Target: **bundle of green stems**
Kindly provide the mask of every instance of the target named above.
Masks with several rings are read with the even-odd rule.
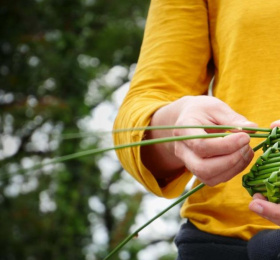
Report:
[[[280,145],[280,136],[278,128],[274,128],[266,139],[262,145],[263,154],[257,159],[255,163],[252,167],[249,173],[245,174],[243,177],[242,183],[252,197],[256,193],[260,193],[267,198],[270,202],[280,203],[280,151],[279,153]]]

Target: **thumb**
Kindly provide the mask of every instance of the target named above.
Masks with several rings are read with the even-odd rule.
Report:
[[[247,118],[240,114],[236,112],[226,104],[224,102],[222,107],[220,105],[218,113],[215,113],[215,117],[217,121],[217,124],[234,126],[249,127],[257,127],[257,124],[254,122],[248,120]]]
[[[272,122],[270,126],[272,128],[276,127],[280,127],[280,120],[278,120],[273,122]]]

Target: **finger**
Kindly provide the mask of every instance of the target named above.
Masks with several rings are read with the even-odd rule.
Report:
[[[272,122],[270,127],[272,128],[276,127],[280,127],[280,120],[278,120],[273,122]]]
[[[256,213],[262,217],[263,217],[278,225],[280,225],[280,205],[270,202],[259,199],[254,199],[249,205],[249,209]]]
[[[237,163],[232,167],[230,167],[230,163],[227,164],[228,168],[223,172],[215,178],[213,185],[210,182],[210,186],[214,186],[215,185],[219,183],[227,182],[228,181],[244,170],[249,164],[252,160],[254,156],[254,151],[249,146],[242,148],[241,151],[237,151],[236,153],[226,156],[229,161],[234,160],[231,158],[235,157],[237,161]]]
[[[209,124],[218,125],[240,126],[243,127],[255,127],[258,125],[257,124],[248,120],[247,118],[240,114],[236,112],[228,105],[222,101],[216,98],[212,98],[206,100],[204,108],[204,115],[206,119],[211,123]]]
[[[231,135],[224,137],[219,138],[203,139],[196,139],[184,141],[195,153],[201,157],[207,157],[223,155],[232,153],[236,151],[242,147],[250,142],[250,138],[247,134],[243,133],[236,133],[235,135]],[[173,133],[175,136],[186,135],[203,135],[207,134],[204,129],[175,129]],[[199,119],[191,117],[188,121],[188,124],[195,125],[208,125],[213,123],[209,121],[210,116],[204,116]],[[180,119],[178,123],[180,126]],[[234,114],[238,115],[240,114],[236,114],[234,111]],[[244,116],[239,116],[242,118]]]
[[[249,144],[250,140],[250,136],[244,133],[234,133],[236,134],[229,135],[225,137],[214,138],[208,139],[196,139],[185,141],[184,140],[185,143],[188,147],[190,149],[196,154],[200,157],[205,158],[217,156],[226,155],[233,153],[239,150],[243,147]]]
[[[253,153],[252,149],[248,146],[246,146],[232,154],[228,155],[212,157],[213,158],[201,158],[194,153],[185,146],[183,142],[178,144],[176,146],[175,153],[181,160],[185,162],[186,167],[201,181],[210,186],[213,186],[219,183],[227,181],[243,170],[249,163],[253,157]]]
[[[259,193],[256,193],[253,195],[253,199],[259,199],[267,201],[265,200],[267,200],[263,195]]]
[[[233,111],[230,115],[225,115],[224,113],[220,113],[216,115],[215,116],[215,120],[216,124],[217,124],[241,127],[257,127],[258,125],[254,122],[248,120],[248,119],[241,115]],[[231,131],[242,131],[242,129],[234,129]],[[227,118],[224,118],[225,117]]]
[[[239,131],[248,132],[255,132],[253,131],[242,130],[242,127],[255,127],[259,126],[254,122],[250,121],[245,117],[241,115],[236,112],[229,106],[225,103],[221,102],[223,104],[219,106],[215,106],[215,110],[217,110],[210,114],[212,115],[211,121],[213,124],[220,125],[225,125],[241,127],[240,129],[232,129],[229,131],[234,132],[241,132]]]

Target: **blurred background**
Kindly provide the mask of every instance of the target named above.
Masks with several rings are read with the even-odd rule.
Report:
[[[0,49],[0,260],[68,260],[75,259],[96,260],[103,259],[121,240],[173,202],[149,194],[121,168],[114,151],[94,156],[86,156],[34,170],[21,171],[39,163],[44,163],[53,158],[101,147],[113,146],[111,134],[103,131],[110,131],[118,109],[127,90],[136,65],[142,40],[149,0],[66,0],[1,0],[0,9],[1,24]],[[177,253],[172,240],[181,223],[179,215],[179,208],[174,208],[144,230],[111,259],[167,260],[175,259]]]

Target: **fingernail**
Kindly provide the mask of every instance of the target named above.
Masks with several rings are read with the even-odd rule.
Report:
[[[264,199],[263,195],[262,195],[259,193],[255,193],[252,198],[254,199],[252,200],[259,199]]]
[[[244,160],[247,161],[251,160],[252,158],[252,154],[251,150],[248,146],[244,146],[241,150],[241,154]]]
[[[256,192],[252,197],[253,200],[258,199],[258,194]]]
[[[262,214],[263,212],[263,208],[260,204],[253,202],[252,204],[251,202],[250,208],[251,210],[257,213]]]

